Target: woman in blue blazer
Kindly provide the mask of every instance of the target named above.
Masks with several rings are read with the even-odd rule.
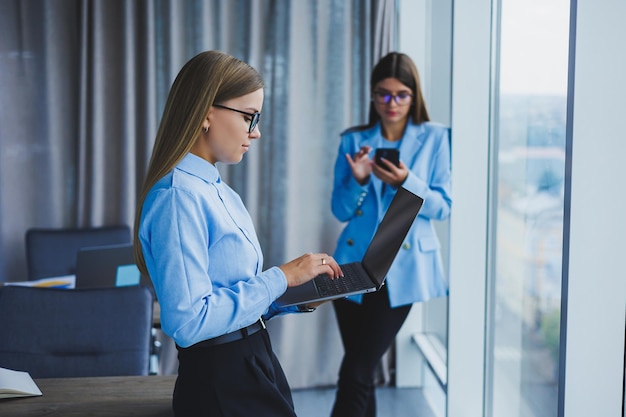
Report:
[[[346,224],[338,240],[334,258],[340,263],[360,261],[375,231],[399,186],[403,187],[425,199],[423,206],[388,273],[385,285],[381,291],[339,300],[333,302],[345,352],[339,375],[337,391],[332,413],[332,417],[376,416],[374,375],[376,368],[407,316],[413,303],[447,295],[448,287],[443,271],[439,241],[431,221],[448,219],[451,207],[450,186],[450,128],[429,121],[429,117],[422,95],[416,66],[406,54],[392,52],[381,59],[372,71],[370,87],[372,98],[368,124],[352,128],[342,133],[335,169],[331,208],[335,217]],[[395,148],[399,150],[399,165],[384,159],[378,164],[373,160],[376,148]]]

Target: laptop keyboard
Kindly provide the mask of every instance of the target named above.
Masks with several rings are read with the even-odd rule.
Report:
[[[328,296],[361,290],[374,287],[372,281],[366,276],[365,272],[359,263],[349,263],[349,264],[340,265],[345,277],[341,278],[331,279],[329,275],[325,274],[320,275],[313,279],[317,287],[318,291],[321,296]]]

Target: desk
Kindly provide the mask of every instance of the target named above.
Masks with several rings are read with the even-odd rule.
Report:
[[[0,400],[0,415],[4,417],[83,417],[87,416],[100,417],[159,417],[172,416],[172,397],[176,376],[138,376],[116,377],[58,378],[35,379],[36,383],[42,392],[44,396],[7,399]]]

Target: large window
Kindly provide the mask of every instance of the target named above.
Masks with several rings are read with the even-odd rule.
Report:
[[[500,20],[494,27],[498,35],[495,91],[492,118],[493,169],[491,245],[488,307],[486,398],[487,415],[498,417],[557,417],[558,404],[559,344],[561,294],[561,269],[563,253],[563,229],[568,57],[569,5],[568,0],[501,0],[499,4]]]

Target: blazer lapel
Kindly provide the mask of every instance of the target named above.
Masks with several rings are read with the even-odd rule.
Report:
[[[408,122],[400,147],[400,158],[409,168],[413,165],[418,154],[418,150],[422,147],[426,137],[426,130],[423,124],[417,125]],[[410,155],[410,159],[406,158]]]

